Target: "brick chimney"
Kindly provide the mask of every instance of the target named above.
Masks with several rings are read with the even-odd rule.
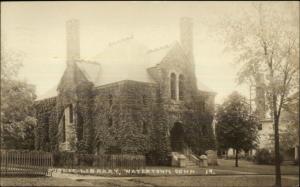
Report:
[[[72,20],[68,20],[66,23],[66,31],[67,55],[67,65],[68,65],[72,64],[75,60],[79,60],[80,58],[80,47],[79,28],[79,20],[73,19]]]
[[[193,50],[193,23],[192,18],[186,17],[182,17],[180,20],[180,41],[181,45],[183,48],[185,52],[193,64],[194,61]]]

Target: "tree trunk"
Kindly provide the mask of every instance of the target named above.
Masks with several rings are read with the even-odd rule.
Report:
[[[279,134],[278,129],[279,129],[278,125],[279,127],[279,122],[278,118],[274,116],[274,128],[275,134],[274,132],[275,138],[275,165],[276,181],[275,186],[277,187],[281,187],[281,178],[280,161],[280,157],[279,140]]]
[[[235,162],[235,167],[238,167],[238,150],[236,149]]]

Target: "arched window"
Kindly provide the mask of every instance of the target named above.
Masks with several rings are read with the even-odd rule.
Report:
[[[113,124],[113,122],[112,117],[109,117],[108,121],[108,125],[110,128]]]
[[[181,75],[179,77],[179,100],[183,100],[184,98],[184,77],[185,76]]]
[[[203,99],[200,103],[202,112],[205,112],[206,108],[206,103]]]
[[[202,128],[202,135],[208,134],[207,133],[207,129],[205,125],[203,125]]]
[[[73,106],[71,103],[69,106],[69,122],[72,123],[73,123]]]
[[[176,77],[175,73],[171,73],[170,81],[170,85],[171,99],[177,100],[176,99],[176,90],[177,92],[176,87]]]
[[[147,125],[145,121],[143,121],[142,124],[143,131],[142,132],[143,134],[147,134],[148,132]]]
[[[63,138],[62,138],[64,143],[65,141],[66,143],[66,130],[65,121],[65,117],[64,115],[62,120],[63,126],[63,133],[62,131]]]
[[[79,141],[83,139],[83,118],[81,114],[79,113],[77,113],[77,137]]]
[[[50,140],[50,138],[49,133],[50,135],[49,130],[49,116],[47,116],[49,115],[45,116],[45,117],[44,123],[45,122],[44,126],[45,124],[44,129],[45,132],[44,132],[46,136],[45,138],[47,139],[44,141],[49,142]]]
[[[109,100],[109,105],[110,107],[113,103],[113,97],[110,93],[108,100]]]
[[[146,95],[143,95],[142,97],[142,101],[143,105],[146,105],[147,104],[147,100]]]

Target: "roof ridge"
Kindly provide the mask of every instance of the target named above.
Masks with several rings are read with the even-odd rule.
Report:
[[[165,49],[171,47],[171,45],[169,44],[167,44],[156,48],[150,49],[147,51],[147,55],[149,53],[156,52],[160,50]]]
[[[79,60],[75,62],[81,63],[92,64],[98,65],[102,65],[101,64],[95,61],[87,60]]]
[[[125,37],[115,41],[111,42],[109,42],[108,46],[111,47],[119,44],[130,40],[134,39],[134,36],[132,35]]]

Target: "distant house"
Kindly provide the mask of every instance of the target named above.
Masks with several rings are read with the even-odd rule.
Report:
[[[166,145],[169,145],[171,151],[181,151],[176,144],[177,137],[184,137],[184,149],[190,149],[197,154],[202,154],[209,149],[215,149],[215,142],[212,127],[214,108],[214,100],[216,93],[203,84],[196,80],[193,50],[193,21],[189,18],[182,18],[180,24],[180,42],[176,42],[154,49],[149,49],[134,38],[130,37],[111,43],[106,49],[90,61],[80,59],[79,32],[79,21],[73,20],[67,22],[67,67],[57,87],[37,100],[35,105],[37,113],[38,125],[36,129],[36,149],[51,151],[80,151],[84,150],[90,153],[100,154],[105,153],[133,153],[146,154],[151,148],[151,141],[156,141],[151,138],[153,130],[159,127],[165,131]]]
[[[297,127],[299,124],[299,92],[297,92],[288,97],[288,101],[286,105],[283,107],[280,120],[279,127],[279,132],[281,145],[280,145],[282,150],[284,150],[283,153],[284,160],[294,160],[298,159],[298,153],[299,141],[297,137],[298,132]],[[259,141],[258,148],[262,149],[263,148],[270,149],[268,150],[273,150],[274,148],[274,129],[273,120],[269,118],[269,119],[264,118],[266,119],[261,119],[261,124],[259,130]],[[283,147],[282,143],[284,142],[286,137],[285,133],[288,133],[288,131],[295,135],[289,139],[291,140],[288,142],[291,143],[288,147]],[[292,132],[293,130],[297,132]],[[290,129],[293,128],[295,129]]]
[[[266,101],[264,87],[264,80],[262,75],[258,76],[256,84],[254,88],[255,93],[253,95],[255,96],[254,101],[254,105],[251,106],[255,108],[255,114],[259,117],[260,123],[258,130],[258,142],[257,149],[267,149],[270,151],[274,150],[274,130],[273,119],[267,115],[268,112],[266,106]],[[282,144],[283,142],[284,133],[287,133],[287,129],[294,125],[295,128],[299,123],[299,118],[298,120],[299,112],[299,92],[297,92],[288,97],[288,101],[282,110],[279,126],[279,132],[281,140],[280,140]],[[292,144],[290,147],[283,147],[281,144],[281,148],[283,151],[283,160],[293,160],[298,159],[298,155],[299,141],[297,138],[293,137]],[[235,150],[230,149],[222,153],[227,156],[235,156]],[[243,154],[254,155],[256,151],[255,149],[247,152],[240,152]],[[298,124],[292,124],[297,122]]]

